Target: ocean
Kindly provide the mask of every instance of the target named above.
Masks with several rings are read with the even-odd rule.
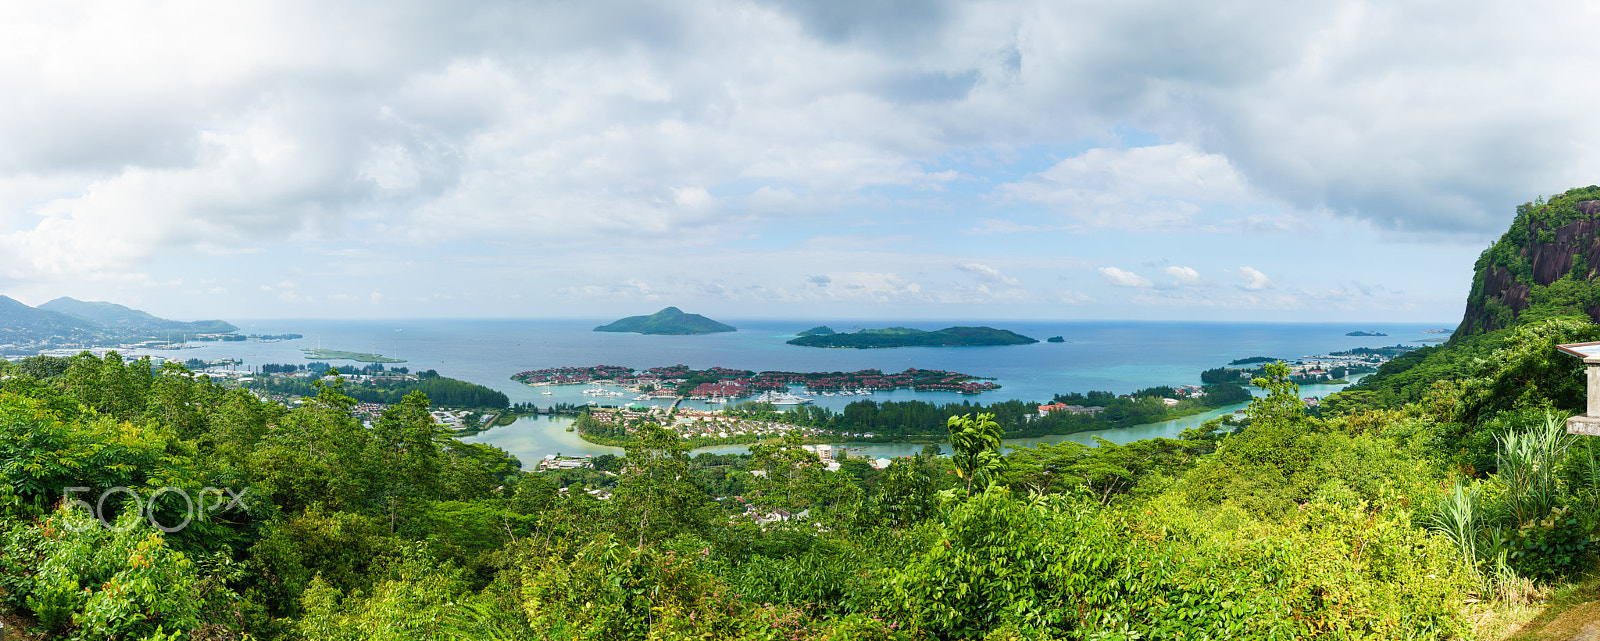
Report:
[[[1452,323],[1271,323],[1096,321],[793,321],[720,319],[739,328],[738,332],[693,336],[654,336],[593,332],[592,328],[611,320],[408,320],[374,321],[273,319],[235,322],[245,334],[303,334],[302,339],[270,343],[240,342],[195,343],[192,350],[150,352],[168,358],[214,360],[237,357],[247,368],[269,363],[307,363],[300,350],[311,346],[401,358],[412,372],[428,369],[505,392],[512,401],[547,406],[554,402],[581,404],[592,399],[580,393],[584,386],[532,388],[509,379],[516,372],[561,366],[618,365],[641,369],[682,363],[696,369],[717,366],[750,370],[829,371],[941,369],[994,379],[1002,388],[976,396],[903,390],[871,395],[872,400],[920,400],[936,403],[968,400],[986,403],[1010,399],[1047,402],[1057,393],[1105,390],[1120,394],[1155,385],[1198,384],[1200,371],[1253,355],[1289,359],[1358,347],[1419,344],[1449,335],[1423,331],[1453,327]],[[784,344],[797,333],[821,323],[843,332],[859,327],[905,326],[931,330],[956,325],[984,325],[1011,330],[1042,341],[1033,345],[965,348],[819,349]],[[618,450],[582,442],[558,419],[529,417],[466,440],[495,444],[518,456],[527,465],[548,454],[600,454]],[[1116,442],[1170,435],[1234,407],[1207,414],[1155,425],[1042,439],[1091,443],[1096,434]],[[871,446],[859,452],[876,456],[902,455],[922,449],[918,446]],[[840,409],[862,396],[817,397],[817,404]],[[1325,395],[1338,387],[1307,386],[1304,396]],[[1388,334],[1380,337],[1345,336],[1355,330]],[[724,446],[707,451],[743,451],[741,446]],[[1063,336],[1065,343],[1042,342],[1050,336]],[[609,402],[630,403],[629,397],[612,397]],[[339,367],[354,362],[328,361]]]

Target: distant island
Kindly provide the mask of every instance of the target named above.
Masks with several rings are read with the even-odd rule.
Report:
[[[1064,343],[1064,336],[1054,336],[1047,339],[1047,342],[1052,343]]]
[[[1346,333],[1346,336],[1359,337],[1384,337],[1389,335],[1379,332],[1353,331]]]
[[[805,335],[789,340],[788,344],[811,347],[864,349],[910,347],[950,347],[1011,345],[1032,344],[1040,341],[1010,331],[986,327],[952,327],[930,332],[911,328],[891,327],[883,329],[863,329],[853,333],[836,333]]]
[[[593,331],[606,332],[636,333],[650,335],[692,335],[738,331],[735,327],[715,321],[698,314],[688,314],[675,307],[668,307],[652,315],[627,317],[606,325],[596,327]]]
[[[1242,365],[1262,363],[1268,363],[1277,362],[1284,359],[1260,356],[1238,359],[1230,362],[1229,365]]]
[[[874,369],[851,372],[829,372],[751,371],[717,367],[697,370],[681,365],[654,367],[642,371],[623,366],[603,365],[580,367],[567,366],[519,372],[511,379],[532,386],[565,385],[600,383],[622,385],[637,393],[648,394],[656,398],[708,398],[712,397],[739,398],[756,396],[764,392],[789,392],[791,386],[804,386],[808,392],[832,396],[834,391],[846,396],[904,389],[919,391],[941,391],[974,394],[1000,389],[1000,385],[981,377],[949,371],[910,368],[900,373],[887,373]]]
[[[822,336],[835,334],[836,332],[829,327],[824,325],[825,326],[818,326],[798,333],[797,336],[803,337],[812,336]]]
[[[395,359],[372,353],[364,353],[318,348],[309,348],[301,350],[306,359],[347,360],[370,363],[403,363],[408,361],[401,359]]]

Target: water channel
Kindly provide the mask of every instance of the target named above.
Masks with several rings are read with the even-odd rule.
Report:
[[[575,431],[567,431],[574,419],[563,416],[522,417],[517,422],[462,439],[464,441],[494,445],[516,456],[527,469],[547,455],[579,456],[609,454],[622,455],[622,448],[585,442]],[[1097,437],[1118,444],[1153,438],[1171,438],[1210,419],[1244,409],[1247,404],[1241,403],[1177,419],[1116,429],[1082,432],[1073,434],[1011,439],[1003,440],[1005,452],[1015,447],[1071,441],[1093,446]],[[893,458],[914,455],[926,446],[920,443],[896,443],[874,444],[853,443],[844,445],[852,456]],[[1301,397],[1322,397],[1342,389],[1345,385],[1306,385],[1301,387]],[[695,453],[737,454],[747,452],[748,445],[734,444],[698,448]],[[948,443],[940,443],[942,450],[948,452]],[[1352,382],[1361,378],[1354,376]]]

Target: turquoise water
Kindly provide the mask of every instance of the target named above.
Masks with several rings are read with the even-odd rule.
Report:
[[[565,431],[574,419],[564,417],[523,417],[512,425],[497,428],[462,440],[495,445],[516,456],[528,467],[547,454],[582,455],[622,454],[622,448],[594,444],[584,441],[574,432]],[[1041,442],[1052,444],[1071,441],[1093,446],[1098,437],[1118,444],[1152,438],[1171,438],[1210,419],[1244,408],[1247,402],[1178,419],[1118,429],[1084,432],[1068,435],[1007,439],[1003,442],[1006,450],[1019,446],[1031,446]],[[853,456],[887,457],[892,458],[917,454],[924,448],[925,444],[846,444]],[[1308,385],[1301,388],[1302,396],[1325,396],[1341,389],[1344,385]],[[746,445],[723,445],[696,449],[696,453],[736,454],[748,451]],[[945,452],[949,451],[948,444],[940,444]]]
[[[303,320],[235,321],[244,334],[300,333],[306,338],[274,343],[202,343],[195,349],[152,353],[180,359],[240,358],[246,368],[266,363],[306,363],[299,350],[310,347],[377,353],[406,360],[412,371],[428,369],[505,392],[512,401],[547,406],[555,402],[581,404],[591,399],[577,386],[532,389],[508,378],[518,372],[557,366],[622,365],[637,369],[678,364],[699,368],[718,366],[755,370],[827,371],[943,369],[995,379],[1003,388],[974,397],[945,392],[898,391],[871,395],[872,400],[921,400],[934,403],[971,401],[987,403],[1010,399],[1046,402],[1058,393],[1103,390],[1124,393],[1148,386],[1199,383],[1199,372],[1243,357],[1264,356],[1292,359],[1349,348],[1409,344],[1440,336],[1422,330],[1451,327],[1450,323],[1260,323],[1088,321],[1006,321],[868,322],[829,320],[790,321],[719,319],[739,327],[737,332],[696,336],[653,336],[592,332],[592,328],[612,319],[587,320],[441,320],[357,321]],[[858,327],[908,326],[931,330],[956,325],[988,325],[1038,338],[1063,335],[1067,342],[998,347],[855,350],[796,347],[784,343],[796,333],[823,323],[841,332]],[[474,438],[502,446],[527,461],[555,453],[599,453],[546,419],[527,419]],[[1203,419],[1194,416],[1171,426],[1126,428],[1101,435],[1115,442],[1171,434]],[[817,404],[840,409],[861,396],[816,398]],[[1382,331],[1387,337],[1345,337],[1351,330]],[[1064,438],[1088,442],[1093,433],[1085,433]],[[611,397],[607,402],[628,403],[628,397]],[[888,456],[900,450],[872,450]]]

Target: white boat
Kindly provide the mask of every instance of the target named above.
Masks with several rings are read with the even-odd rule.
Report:
[[[776,405],[795,405],[807,403],[812,403],[810,399],[805,398],[788,393],[783,393],[768,391],[757,397],[755,401],[770,403]]]

